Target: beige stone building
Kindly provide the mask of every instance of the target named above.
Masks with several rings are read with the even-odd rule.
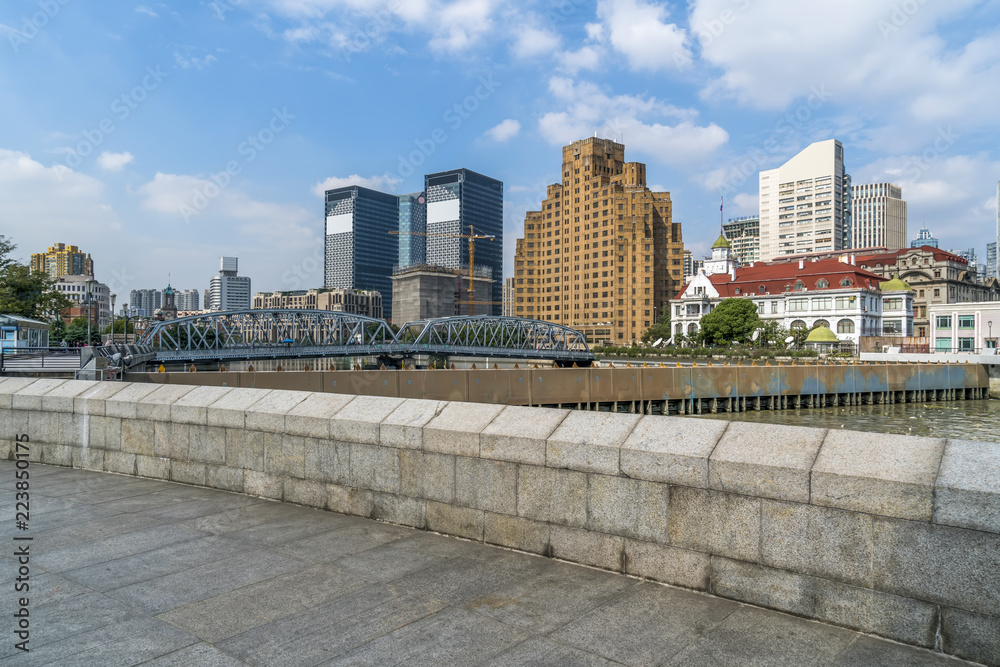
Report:
[[[394,324],[401,325],[407,322],[433,318],[472,315],[490,315],[493,310],[491,298],[493,291],[490,267],[478,267],[472,283],[474,292],[470,311],[468,287],[468,271],[425,264],[409,266],[391,275],[393,295],[391,320]]]
[[[652,191],[647,187],[645,164],[624,161],[625,145],[597,137],[576,141],[562,149],[562,181],[549,186],[540,210],[526,213],[524,236],[516,241],[514,315],[566,325],[584,332],[589,342],[623,344],[639,339],[655,320],[658,312],[676,295],[683,283],[681,225],[673,222],[670,193]]]
[[[308,309],[338,311],[381,319],[383,318],[382,297],[378,291],[367,291],[348,289],[312,289],[291,291],[254,294],[252,309]]]

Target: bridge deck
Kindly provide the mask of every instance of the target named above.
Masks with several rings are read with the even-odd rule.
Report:
[[[30,471],[31,519],[27,533],[14,530],[14,463],[0,461],[0,487],[7,498],[2,538],[31,536],[30,653],[16,651],[9,630],[0,648],[0,664],[121,665],[396,665],[777,665],[846,667],[852,665],[960,666],[969,663],[845,630],[705,595],[639,581],[613,574],[363,519],[190,486],[31,464]],[[17,565],[11,547],[0,552],[0,566],[11,580]],[[10,630],[15,595],[8,590],[2,610]]]

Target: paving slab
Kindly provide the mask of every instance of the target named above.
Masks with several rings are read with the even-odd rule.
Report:
[[[32,577],[30,654],[0,645],[0,665],[151,665],[157,667],[259,665],[587,665],[740,665],[776,667],[783,665],[956,667],[973,664],[936,653],[732,601],[496,547],[364,519],[184,485],[33,464],[32,523]],[[970,612],[948,610],[947,623],[972,623]],[[0,570],[8,572],[17,564],[7,553],[0,554]],[[9,619],[14,604],[7,595],[0,603],[0,612]],[[0,480],[14,472],[13,462],[0,460]],[[0,538],[14,535],[7,516]],[[0,495],[14,493],[0,485]]]

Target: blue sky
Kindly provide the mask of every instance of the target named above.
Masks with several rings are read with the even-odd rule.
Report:
[[[75,243],[93,255],[98,277],[116,291],[165,286],[205,289],[221,255],[235,255],[257,291],[321,286],[323,188],[354,182],[398,193],[419,190],[423,173],[465,166],[505,182],[505,254],[508,273],[525,211],[535,209],[559,173],[561,145],[594,134],[624,140],[627,160],[646,162],[650,186],[670,192],[686,246],[701,256],[718,234],[718,198],[726,195],[726,217],[756,213],[757,171],[779,165],[814,140],[840,139],[854,183],[889,180],[902,186],[909,208],[909,237],[926,223],[946,248],[976,247],[985,262],[985,245],[995,234],[1000,86],[1000,3],[983,0],[854,0],[799,2],[788,0],[690,0],[686,3],[643,0],[223,0],[173,3],[63,0],[9,0],[0,7],[0,231],[14,238],[23,258],[56,242]]]

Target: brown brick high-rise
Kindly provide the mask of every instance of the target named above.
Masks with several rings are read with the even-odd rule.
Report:
[[[606,139],[588,138],[563,147],[562,183],[550,184],[541,210],[526,213],[524,236],[516,241],[514,315],[559,323],[585,332],[590,343],[625,344],[640,338],[683,285],[681,224],[672,222],[670,193],[652,192],[646,185],[645,164],[624,161],[624,145]]]

